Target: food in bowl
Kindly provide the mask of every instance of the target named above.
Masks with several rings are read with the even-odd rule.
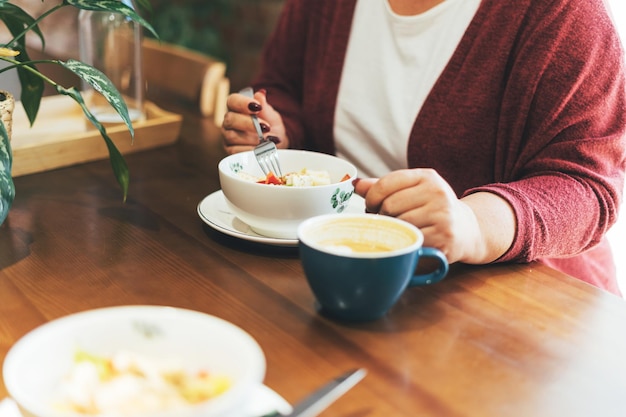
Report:
[[[317,171],[304,168],[296,172],[290,172],[281,177],[276,175],[272,171],[265,176],[260,178],[241,171],[239,175],[246,180],[262,184],[291,186],[296,187],[315,186],[328,185],[332,183],[328,171],[324,170]],[[339,182],[344,181],[350,177],[347,173]]]
[[[262,383],[265,375],[265,357],[258,343],[244,330],[220,318],[192,310],[161,306],[121,306],[91,310],[73,314],[51,321],[33,330],[15,343],[8,352],[3,365],[3,378],[8,393],[15,401],[24,417],[75,417],[81,415],[97,416],[186,417],[237,417],[244,414],[245,402]],[[62,384],[76,365],[76,355],[80,350],[95,358],[111,358],[122,352],[132,352],[137,360],[149,359],[157,367],[165,366],[187,372],[191,375],[203,371],[228,380],[228,386],[219,395],[179,407],[151,412],[83,414],[62,410],[63,397]],[[113,391],[111,402],[120,400],[122,393]]]
[[[250,176],[263,179],[263,174],[252,151],[233,154],[222,159],[218,165],[220,184],[226,201],[233,214],[258,234],[268,237],[282,239],[297,239],[296,232],[298,225],[308,218],[323,214],[342,213],[347,209],[354,190],[352,181],[357,175],[356,167],[347,161],[335,156],[318,152],[286,149],[278,149],[278,156],[283,172],[301,172],[304,168],[308,171],[328,173],[328,184],[292,186],[270,186],[250,180]]]
[[[189,370],[176,363],[169,363],[135,352],[123,350],[108,356],[96,355],[79,349],[74,356],[74,363],[59,385],[59,392],[53,405],[58,411],[94,415],[130,416],[179,409],[214,398],[227,391],[232,383],[227,376],[215,374],[205,369]]]

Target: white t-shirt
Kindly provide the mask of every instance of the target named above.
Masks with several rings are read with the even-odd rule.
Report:
[[[339,89],[335,119],[334,132],[337,155],[353,162],[357,166],[360,177],[379,177],[391,171],[407,167],[407,146],[410,133],[418,113],[428,94],[454,52],[480,4],[480,0],[447,0],[422,14],[411,16],[402,16],[394,13],[386,0],[358,0]]]

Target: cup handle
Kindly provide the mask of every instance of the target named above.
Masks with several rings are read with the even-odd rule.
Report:
[[[426,274],[417,274],[412,277],[409,286],[426,285],[437,283],[444,279],[448,272],[449,266],[446,256],[438,249],[430,247],[422,247],[419,251],[419,258],[424,257],[433,258],[437,260],[439,264],[438,268],[433,272]]]

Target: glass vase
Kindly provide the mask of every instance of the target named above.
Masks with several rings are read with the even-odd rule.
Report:
[[[144,104],[145,86],[142,63],[142,27],[120,13],[81,10],[78,17],[79,37],[79,52],[81,61],[94,67],[103,72],[112,82],[121,94],[128,107],[130,117],[132,121],[145,120]],[[106,101],[102,95],[94,90],[90,85],[83,81],[82,86],[82,93],[91,112],[103,123],[113,123],[122,122],[121,118],[112,106]],[[125,4],[138,12],[135,2],[131,0],[120,0]]]

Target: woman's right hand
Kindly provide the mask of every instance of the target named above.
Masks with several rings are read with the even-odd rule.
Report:
[[[414,168],[394,171],[378,179],[371,178],[355,180],[354,184],[356,193],[364,198],[367,212],[396,217],[406,221],[420,228],[424,235],[424,246],[435,247],[443,252],[450,263],[459,261],[471,264],[483,264],[492,262],[505,253],[513,242],[517,225],[517,221],[514,211],[508,202],[498,195],[488,192],[476,192],[459,199],[450,185],[433,169]]]
[[[250,98],[238,93],[231,94],[227,99],[227,110],[222,124],[223,144],[225,150],[229,154],[252,150],[260,142],[251,118],[253,114],[257,114],[265,138],[274,142],[278,148],[287,148],[289,143],[281,115],[269,104],[264,90],[260,90],[254,93],[254,98]]]

